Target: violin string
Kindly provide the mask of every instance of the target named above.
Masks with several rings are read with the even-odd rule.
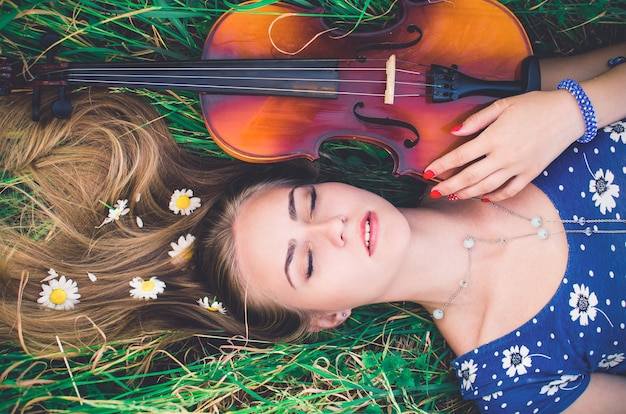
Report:
[[[348,84],[352,83],[371,84],[378,84],[385,85],[385,80],[351,79],[324,79],[288,77],[266,77],[234,76],[192,76],[178,75],[176,76],[168,76],[168,78],[177,80],[182,79],[202,79],[225,80],[233,80],[268,81],[278,81],[282,82],[295,81],[306,81],[320,83],[343,83]],[[158,78],[163,76],[157,75],[135,75],[131,74],[119,75],[101,74],[103,75],[95,75],[90,78],[82,78],[73,74],[70,80],[76,82],[84,81],[99,82],[107,82],[107,79],[114,79],[118,77],[122,79],[136,78],[142,80],[152,78]],[[432,87],[436,85],[423,82],[406,82],[396,81],[396,85]],[[93,79],[99,77],[107,78],[104,80]],[[173,82],[172,85],[178,85]],[[195,84],[186,84],[190,86]],[[128,83],[134,83],[129,81]]]
[[[385,97],[385,93],[371,93],[343,91],[331,91],[317,90],[311,91],[304,89],[262,87],[242,86],[214,85],[174,83],[142,82],[142,88],[154,87],[166,89],[176,89],[176,87],[182,87],[199,88],[200,86],[204,89],[212,89],[240,91],[282,92],[290,92],[295,93],[310,92],[316,95],[333,95],[356,96]],[[426,93],[413,93],[411,94],[395,94],[395,98],[420,97],[425,97],[431,95]],[[136,83],[132,82],[116,81],[116,86],[126,86],[131,87],[136,86]],[[106,85],[111,83],[111,81],[97,81],[90,79],[88,81],[92,84],[99,83]],[[80,82],[80,80],[75,81]]]
[[[238,71],[281,72],[297,71],[301,72],[318,71],[322,72],[326,71],[335,72],[377,72],[386,73],[386,68],[355,68],[341,67],[337,68],[329,67],[328,68],[316,67],[281,68],[263,67],[240,67],[236,68],[228,67],[203,67],[184,67],[180,68],[176,67],[166,68],[126,68],[122,67],[118,68],[72,68],[46,72],[46,74],[80,73],[82,72],[90,74],[103,73],[107,74],[112,72],[121,71],[123,72],[135,69],[140,70],[143,74],[151,72],[180,72],[201,71],[209,73],[221,71],[224,72],[229,71],[234,72]],[[396,72],[410,75],[423,76],[433,76],[430,73],[412,70],[397,68]]]
[[[375,72],[386,72],[386,67],[373,66],[367,67],[337,67],[333,66],[325,67],[274,67],[270,66],[264,67],[234,67],[230,66],[218,67],[206,67],[202,65],[196,66],[166,67],[154,67],[144,66],[139,68],[130,66],[128,67],[115,67],[115,64],[108,63],[106,67],[87,68],[79,67],[64,68],[59,70],[46,72],[46,74],[53,74],[76,73],[84,72],[90,74],[94,74],[98,72],[104,72],[108,74],[116,71],[141,70],[142,73],[154,71],[167,72],[204,71],[208,72],[215,71],[269,71],[273,72],[288,71],[351,71],[358,72],[362,71]],[[407,65],[407,69],[400,66],[396,67],[396,72],[412,75],[420,76],[433,77],[429,72],[408,69],[409,66],[418,66],[427,67],[427,65],[405,61],[397,61]],[[374,60],[384,62],[381,58]],[[344,60],[347,62],[354,62],[354,60]],[[343,60],[333,60],[333,62],[339,62]],[[187,65],[194,62],[186,62]]]
[[[240,76],[235,75],[225,76],[211,76],[210,72],[223,71],[243,71],[248,70],[261,72],[266,71],[276,72],[299,71],[321,71],[384,72],[387,68],[377,67],[300,67],[296,68],[256,67],[209,67],[196,67],[192,66],[178,67],[140,67],[141,74],[123,74],[117,75],[116,72],[126,72],[137,68],[112,67],[107,64],[107,67],[95,68],[88,68],[74,67],[48,72],[49,75],[67,75],[69,81],[78,83],[83,82],[96,83],[105,85],[114,82],[119,86],[133,86],[138,83],[125,79],[139,78],[143,87],[169,88],[174,89],[178,87],[209,89],[227,89],[245,91],[278,92],[307,92],[307,89],[277,88],[258,86],[248,86],[208,85],[200,83],[184,83],[175,81],[188,79],[256,81],[291,82],[289,81],[304,82],[347,84],[385,84],[387,80],[353,79],[337,79],[317,78]],[[315,90],[315,94],[371,96],[378,97],[385,93],[366,93],[346,91],[331,91]],[[397,67],[395,72],[423,78],[428,81],[433,76],[429,73]],[[436,86],[431,82],[409,82],[396,80],[395,84],[399,86],[420,87],[426,88]],[[146,79],[164,76],[159,74],[151,75],[145,72],[176,72],[176,75],[165,75],[173,82],[151,82]],[[428,93],[398,93],[395,97],[420,97],[432,95]],[[205,76],[178,74],[191,71],[201,71],[210,74]],[[423,64],[401,61],[408,66],[428,66]],[[345,58],[345,62],[355,62]],[[374,59],[373,61],[385,61],[382,59]],[[99,77],[106,79],[101,80],[95,79]],[[342,60],[331,60],[337,62]]]

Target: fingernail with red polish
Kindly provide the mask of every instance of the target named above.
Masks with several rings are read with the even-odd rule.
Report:
[[[460,125],[457,125],[450,130],[450,132],[456,132],[460,130],[463,126],[463,124],[458,124]]]
[[[432,190],[430,193],[430,197],[434,199],[437,199],[443,196],[443,195],[440,191],[436,190]]]
[[[453,193],[453,194],[448,195],[448,200],[452,201],[456,201],[461,199],[457,194]]]
[[[430,170],[425,170],[423,174],[423,178],[429,180],[435,177],[436,175],[436,173],[434,171]]]
[[[490,203],[491,201],[490,199],[486,197],[482,197],[480,201],[486,203]]]

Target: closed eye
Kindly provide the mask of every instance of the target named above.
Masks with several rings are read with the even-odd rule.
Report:
[[[313,271],[313,258],[312,251],[309,249],[307,252],[307,267],[306,276],[308,280],[312,275]]]
[[[311,222],[313,219],[314,213],[316,205],[317,197],[316,190],[314,186],[310,186],[309,194],[310,200],[309,212]],[[308,280],[311,277],[313,272],[313,256],[312,251],[310,248],[307,252],[307,267],[306,276]]]

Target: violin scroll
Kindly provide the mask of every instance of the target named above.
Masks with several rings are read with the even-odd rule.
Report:
[[[57,93],[58,99],[51,105],[51,111],[55,117],[62,119],[69,117],[72,111],[72,107],[71,103],[66,96],[66,90],[67,82],[62,79],[54,79],[51,74],[56,69],[64,65],[54,63],[54,55],[57,47],[55,45],[59,38],[57,34],[45,34],[40,41],[41,48],[47,51],[46,56],[46,63],[35,65],[27,71],[32,75],[32,79],[27,79],[25,75],[27,70],[23,65],[15,64],[9,64],[6,58],[0,57],[0,96],[7,96],[16,90],[26,88],[32,88],[33,92],[32,97],[32,119],[36,122],[40,117],[41,86],[46,87],[50,86],[58,88]]]

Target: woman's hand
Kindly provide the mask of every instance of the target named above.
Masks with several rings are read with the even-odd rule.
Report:
[[[474,197],[487,198],[492,201],[498,201],[515,195],[548,166],[570,144],[585,133],[585,125],[576,102],[568,92],[563,90],[556,90],[529,93],[499,100],[467,118],[463,124],[451,133],[460,136],[468,136],[483,130],[478,136],[428,165],[425,170],[425,177],[442,175],[451,170],[465,166],[461,171],[433,187],[430,195],[435,198],[445,195],[455,195],[462,199]]]

